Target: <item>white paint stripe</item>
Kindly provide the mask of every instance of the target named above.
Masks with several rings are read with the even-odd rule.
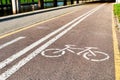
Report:
[[[44,41],[56,34],[66,28],[70,25],[77,21],[78,20],[85,16],[99,7],[98,5],[98,7],[91,10],[84,14],[73,20],[67,24],[63,26],[55,31],[47,35],[41,39],[33,43],[29,46],[28,46],[22,50],[11,56],[5,60],[1,62],[0,63],[0,69],[1,69],[12,62],[13,61],[23,55],[27,52],[33,48],[37,46]]]
[[[36,56],[42,51],[53,43],[58,39],[68,32],[70,30],[76,26],[78,24],[89,16],[91,15],[96,11],[103,6],[103,5],[99,7],[94,11],[84,17],[77,22],[72,25],[68,28],[53,38],[43,45],[37,49],[29,55],[28,56],[24,58],[15,65],[0,75],[0,80],[6,80],[8,78],[18,70],[24,65]]]
[[[0,49],[4,48],[5,47],[14,43],[26,37],[19,37],[15,39],[8,42],[4,44],[0,45]]]

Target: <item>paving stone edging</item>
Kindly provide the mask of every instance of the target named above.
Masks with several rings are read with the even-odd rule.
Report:
[[[113,15],[115,16],[113,16],[115,25],[114,27],[116,28],[116,32],[118,44],[118,49],[120,50],[120,24],[118,19],[117,16]],[[119,51],[119,52],[120,52],[120,51]]]
[[[120,25],[119,20],[117,16],[115,16],[115,23],[118,30],[120,31]]]

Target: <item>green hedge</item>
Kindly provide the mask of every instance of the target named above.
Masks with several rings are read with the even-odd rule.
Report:
[[[7,4],[5,3],[10,4],[10,0],[1,0],[0,3],[1,4]]]
[[[33,1],[31,0],[20,0],[21,3],[31,3]],[[38,2],[38,0],[34,0],[34,2]]]
[[[31,3],[33,1],[31,0],[20,0],[21,3]],[[10,4],[10,0],[1,0],[0,5],[2,1],[2,4],[7,4],[5,3]],[[43,0],[46,2],[52,2],[54,0]],[[38,0],[34,0],[34,2],[38,2]],[[60,1],[64,1],[62,0],[57,0]],[[6,3],[6,1],[7,1],[7,2]]]
[[[118,18],[120,23],[120,4],[114,4],[114,13]]]

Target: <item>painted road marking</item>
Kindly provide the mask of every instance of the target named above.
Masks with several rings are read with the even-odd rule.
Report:
[[[0,45],[0,49],[4,48],[5,47],[14,43],[20,40],[26,38],[24,37],[19,37],[15,39],[8,42],[4,44]]]
[[[114,56],[115,70],[115,80],[120,80],[120,55],[118,43],[116,32],[115,30],[117,30],[115,28],[114,15],[112,11],[112,26],[113,38],[113,42],[114,52]],[[112,10],[113,12],[113,8],[112,6]]]
[[[91,50],[93,49],[99,49],[96,47],[92,47],[78,48],[72,47],[77,45],[65,45],[65,48],[62,49],[56,48],[47,49],[42,51],[41,54],[42,56],[50,58],[59,57],[60,57],[66,53],[66,51],[68,51],[72,53],[78,54],[77,55],[83,54],[83,57],[88,60],[91,61],[98,62],[108,60],[110,58],[108,54],[104,52],[94,50],[96,51]],[[101,55],[105,57],[100,58],[99,59],[97,55]],[[80,50],[76,53],[75,52],[75,50]],[[52,53],[46,53],[50,51]],[[92,56],[95,58],[90,57]]]
[[[95,9],[95,10],[91,12],[87,15],[82,18],[75,23],[70,26],[70,27],[66,29],[62,32],[57,35],[53,38],[44,44],[40,47],[38,48],[29,55],[28,56],[24,58],[12,67],[0,75],[0,80],[6,80],[8,78],[17,71],[28,62],[36,56],[42,52],[40,51],[42,51],[53,43],[65,34],[77,25],[89,16],[91,15],[96,11],[105,5],[106,4],[103,4],[101,5]]]
[[[74,23],[80,19],[94,11],[100,7],[101,5],[89,11],[82,15],[77,18],[76,18],[67,24],[63,26],[55,31],[53,31],[53,32],[49,34],[37,41],[33,43],[29,46],[28,46],[22,50],[11,56],[5,60],[1,62],[0,63],[0,69],[1,69],[12,62],[13,61],[23,55],[27,52],[40,44],[51,37],[58,33],[66,28],[70,25]]]

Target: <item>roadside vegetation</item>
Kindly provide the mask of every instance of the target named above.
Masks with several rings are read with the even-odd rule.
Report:
[[[118,18],[120,23],[120,4],[114,4],[114,13]]]
[[[10,0],[1,0],[2,4],[10,4]],[[20,0],[21,3],[25,3],[32,2],[32,0]],[[38,0],[34,0],[34,2],[38,2]]]
[[[32,1],[37,2],[39,1],[37,0],[20,0],[20,3],[31,3]],[[2,4],[10,4],[10,0],[1,0]],[[44,2],[52,2],[54,0],[44,0]],[[60,1],[64,1],[62,0],[57,0]]]

